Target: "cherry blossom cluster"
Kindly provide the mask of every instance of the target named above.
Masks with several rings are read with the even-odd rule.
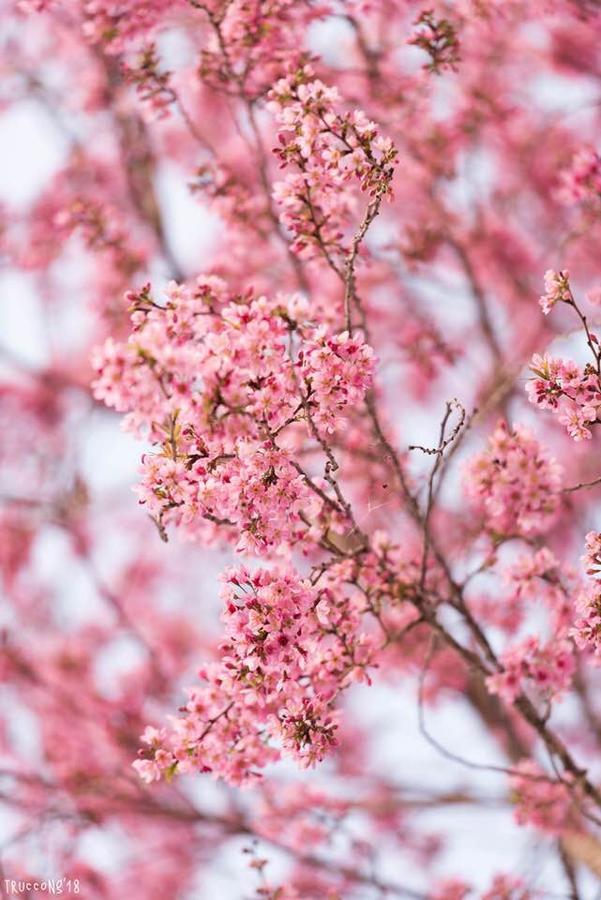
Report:
[[[568,204],[584,201],[598,203],[601,196],[601,158],[593,148],[583,148],[575,154],[569,167],[561,172],[559,194],[562,201]]]
[[[505,650],[499,657],[503,670],[485,679],[489,690],[508,703],[511,703],[530,686],[542,700],[560,699],[570,687],[576,664],[573,648],[569,640],[559,640],[555,639],[543,645],[537,636],[529,636],[515,645]]]
[[[548,315],[557,302],[562,302],[571,303],[572,297],[569,281],[569,273],[566,269],[558,272],[551,270],[547,270],[544,277],[545,289],[545,293],[540,298],[540,304],[544,314]]]
[[[174,5],[168,0],[127,0],[129,2],[101,3],[96,0],[86,0],[82,5],[82,32],[91,43],[101,45],[105,53],[115,56],[127,48],[131,41],[148,34],[156,23],[162,13]],[[175,0],[178,5],[182,0]]]
[[[586,535],[585,544],[585,553],[582,560],[586,568],[587,575],[591,576],[586,584],[577,595],[576,602],[577,614],[571,634],[573,639],[579,648],[592,654],[592,662],[596,665],[601,665],[601,534],[597,532],[590,532]]]
[[[208,686],[191,689],[183,718],[174,719],[169,730],[147,728],[142,738],[149,750],[133,764],[146,782],[176,772],[205,771],[232,784],[244,784],[258,777],[261,769],[284,754],[294,757],[302,767],[318,763],[335,744],[340,713],[332,707],[338,693],[354,681],[363,679],[374,648],[373,638],[359,631],[361,607],[347,598],[337,597],[329,589],[317,590],[291,570],[280,574],[260,568],[252,574],[242,566],[223,575],[225,638],[220,647],[221,660],[200,670]]]
[[[307,56],[302,46],[302,30],[314,15],[311,10],[290,0],[261,0],[251,3],[240,1],[224,3],[220,0],[194,0],[192,5],[203,14],[209,26],[208,34],[201,51],[197,72],[200,79],[216,91],[234,95],[240,92],[244,99],[253,101],[264,96],[287,66],[299,66]]]
[[[378,200],[390,193],[397,152],[390,139],[380,135],[376,124],[361,111],[339,112],[343,101],[337,88],[328,86],[314,77],[312,68],[307,65],[278,81],[271,90],[269,107],[274,114],[278,125],[280,146],[275,151],[283,167],[291,165],[295,169],[274,185],[274,197],[281,210],[281,223],[295,236],[291,248],[303,258],[335,254],[341,249],[347,224],[358,203],[352,184],[358,181],[361,191]]]
[[[95,357],[95,395],[120,411],[128,411],[127,426],[147,431],[157,450],[143,459],[140,499],[162,528],[172,523],[209,539],[220,525],[241,550],[272,552],[303,539],[323,507],[323,493],[308,482],[289,449],[281,444],[285,433],[300,422],[309,434],[330,433],[337,427],[346,408],[358,405],[372,381],[374,354],[360,336],[334,335],[309,321],[307,304],[297,296],[235,298],[229,295],[223,281],[201,278],[194,285],[170,285],[165,307],[154,302],[148,286],[130,297],[134,330],[125,344],[109,339]]]
[[[587,575],[592,575],[598,578],[601,577],[601,533],[592,531],[585,536],[585,553],[581,559],[586,568]]]
[[[534,354],[530,367],[535,377],[527,382],[526,389],[529,401],[542,409],[549,409],[558,415],[559,422],[566,427],[568,434],[576,441],[591,439],[592,434],[591,427],[597,422],[598,412],[601,408],[601,383],[598,374],[590,364],[582,367],[570,360],[553,358],[548,355]]]
[[[576,616],[571,636],[580,650],[587,651],[592,654],[592,664],[601,666],[601,585],[596,580],[586,585],[578,594],[576,600]]]
[[[521,554],[516,561],[509,565],[504,575],[511,592],[496,613],[510,635],[515,634],[534,602],[542,602],[548,613],[552,630],[556,637],[566,637],[573,622],[574,612],[573,598],[582,585],[574,569],[560,563],[547,546],[537,551]]]
[[[553,588],[558,580],[559,564],[557,559],[548,547],[544,547],[532,553],[520,556],[516,562],[511,565],[507,573],[508,580],[520,598],[530,599],[541,589],[539,580]]]
[[[307,402],[313,422],[325,433],[334,433],[341,420],[341,415],[347,407],[357,406],[366,394],[371,382],[375,360],[372,348],[359,336],[351,336],[345,331],[331,336],[322,325],[306,343],[298,356],[300,373],[307,387]]]
[[[490,530],[504,534],[529,534],[544,533],[552,526],[559,508],[559,493],[561,486],[561,468],[525,427],[518,425],[512,430],[502,421],[490,437],[487,449],[469,462],[466,474],[466,487],[468,495],[483,512],[487,526]]]
[[[545,275],[545,293],[539,300],[544,313],[548,314],[558,301],[568,303],[579,317],[593,361],[583,367],[570,360],[565,360],[537,354],[532,357],[530,368],[535,377],[527,382],[526,389],[530,401],[541,408],[553,410],[558,416],[559,422],[565,426],[570,436],[576,441],[590,439],[592,435],[591,426],[596,423],[601,405],[601,351],[597,337],[590,329],[586,318],[578,307],[571,289],[568,270],[557,272],[549,269]],[[589,296],[594,302],[596,294],[594,290]]]
[[[569,784],[560,783],[545,776],[542,770],[536,762],[529,760],[523,760],[518,765],[519,774],[512,775],[510,780],[516,803],[515,818],[520,825],[529,824],[542,831],[552,834],[560,834],[569,824],[571,811],[574,803]]]

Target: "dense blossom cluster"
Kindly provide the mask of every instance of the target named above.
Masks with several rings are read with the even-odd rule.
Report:
[[[582,367],[570,360],[565,360],[534,354],[530,367],[535,377],[527,382],[527,393],[531,402],[543,409],[551,409],[558,415],[558,419],[575,441],[590,439],[592,435],[591,426],[597,422],[598,412],[601,407],[601,385],[599,374],[589,365]]]
[[[531,687],[542,699],[560,698],[569,688],[575,669],[575,660],[572,646],[568,640],[553,640],[542,647],[538,637],[530,636],[502,653],[500,657],[502,672],[488,677],[487,684],[492,693],[497,694],[508,703],[512,703],[527,687]]]
[[[487,525],[492,530],[505,534],[521,534],[544,533],[552,525],[559,507],[559,493],[561,486],[561,468],[555,459],[551,458],[527,429],[518,425],[512,430],[502,421],[490,437],[487,449],[470,461],[466,475],[466,486],[469,495],[483,511]]]
[[[349,598],[334,596],[329,589],[318,591],[291,571],[278,574],[263,568],[252,574],[243,568],[225,573],[222,597],[224,604],[225,639],[220,646],[221,661],[200,671],[208,686],[191,689],[184,718],[173,720],[169,733],[148,728],[143,739],[150,749],[150,755],[133,763],[147,782],[167,773],[203,770],[234,784],[243,784],[257,777],[261,769],[284,753],[295,757],[304,767],[319,762],[335,743],[339,715],[331,706],[342,689],[357,680],[362,680],[374,647],[370,635],[359,633],[360,607]]]
[[[304,31],[315,17],[313,10],[292,0],[255,0],[251,2],[240,0],[225,3],[220,0],[207,0],[196,7],[204,13],[210,27],[200,52],[198,74],[201,80],[215,91],[237,94],[239,90],[245,101],[262,100],[287,66],[300,66],[307,55],[303,45]]]
[[[277,154],[283,166],[295,169],[274,185],[274,196],[281,211],[281,222],[295,236],[290,248],[306,259],[322,253],[328,257],[343,249],[346,226],[357,205],[355,181],[370,198],[379,200],[390,192],[395,160],[397,153],[390,139],[380,135],[376,124],[358,109],[350,113],[340,113],[341,98],[337,88],[327,86],[314,77],[312,68],[307,66],[276,83],[270,93],[270,108],[274,113],[280,132]]]
[[[358,404],[370,386],[374,362],[373,353],[360,337],[344,333],[329,335],[324,327],[311,324],[306,305],[299,297],[233,298],[219,279],[200,279],[192,286],[171,284],[164,308],[151,299],[149,287],[130,297],[134,330],[126,343],[118,345],[110,338],[94,360],[98,373],[95,395],[120,411],[129,411],[128,427],[147,430],[158,451],[145,456],[139,497],[162,528],[173,522],[208,538],[218,525],[237,540],[237,548],[271,553],[304,538],[323,508],[323,494],[297,467],[292,451],[281,443],[287,432],[301,421],[310,433],[332,433],[346,408]]]
[[[536,378],[528,380],[526,389],[531,402],[544,409],[551,409],[558,414],[559,422],[565,426],[570,436],[577,441],[592,438],[591,425],[596,423],[601,404],[601,349],[596,335],[591,332],[586,319],[575,302],[569,282],[569,274],[566,270],[559,272],[548,270],[545,276],[545,295],[539,299],[544,313],[548,314],[557,302],[567,302],[578,315],[585,331],[588,346],[593,360],[583,367],[570,360],[563,360],[544,355],[534,354],[530,367]]]

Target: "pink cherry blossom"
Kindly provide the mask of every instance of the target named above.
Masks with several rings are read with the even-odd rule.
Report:
[[[511,777],[512,788],[516,796],[516,805],[515,816],[518,823],[531,825],[544,832],[554,834],[561,833],[571,812],[572,802],[568,786],[546,778],[538,765],[530,761],[523,761],[518,764],[519,773]]]
[[[539,302],[544,314],[548,315],[557,302],[570,302],[571,296],[571,292],[569,282],[569,274],[567,270],[563,270],[558,272],[551,270],[547,270],[544,277],[545,285],[545,294],[541,297]]]
[[[515,531],[526,534],[546,531],[552,525],[558,510],[561,479],[561,468],[556,460],[548,456],[528,430],[518,425],[512,432],[505,423],[500,423],[490,438],[487,450],[470,461],[466,474],[466,488],[469,496],[484,512],[487,524],[493,530],[509,534]]]

